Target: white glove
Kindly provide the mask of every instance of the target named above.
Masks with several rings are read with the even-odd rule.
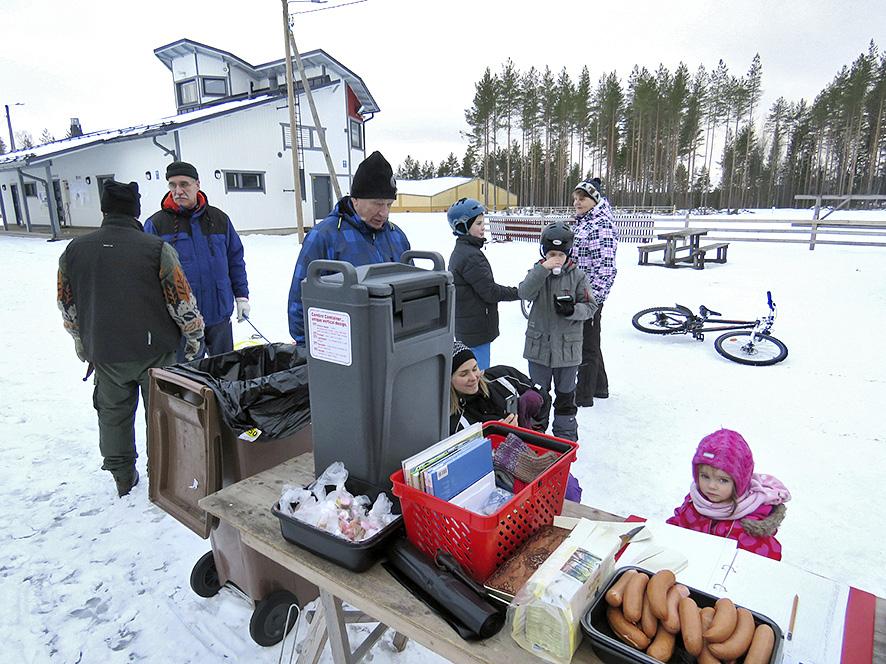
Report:
[[[188,338],[186,342],[185,353],[185,360],[190,361],[194,360],[200,350],[203,340],[202,336],[199,338]]]
[[[237,322],[239,323],[248,318],[251,309],[248,298],[237,297],[235,301],[237,316]]]
[[[87,362],[87,359],[85,355],[85,351],[83,347],[81,339],[78,337],[74,339],[75,351],[78,358],[81,362]]]

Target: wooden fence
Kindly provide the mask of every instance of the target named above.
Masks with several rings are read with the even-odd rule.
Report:
[[[708,230],[705,240],[717,242],[766,242],[808,244],[811,251],[817,245],[864,246],[886,247],[886,220],[820,220],[802,221],[786,219],[750,219],[746,216],[738,218],[717,215],[688,216],[621,213],[615,215],[615,224],[621,242],[639,244],[651,242],[661,233],[688,228],[703,228]],[[488,213],[486,217],[493,240],[538,241],[543,226],[555,220],[571,220],[573,216],[564,214],[538,215],[521,215]]]

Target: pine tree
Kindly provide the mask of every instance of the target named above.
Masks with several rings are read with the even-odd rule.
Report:
[[[40,139],[40,145],[50,143],[55,141],[55,137],[49,132],[48,128],[44,128],[41,134]]]
[[[24,131],[15,132],[16,146],[17,150],[30,149],[34,147],[33,139],[29,131],[26,130]]]
[[[5,143],[1,137],[0,140],[0,154],[4,154],[7,152],[7,148]]]

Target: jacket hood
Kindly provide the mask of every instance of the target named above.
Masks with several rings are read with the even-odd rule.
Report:
[[[332,212],[338,215],[339,219],[339,225],[346,223],[358,231],[365,235],[371,235],[376,233],[388,231],[393,229],[393,223],[388,219],[380,229],[375,229],[369,226],[355,211],[350,196],[345,196],[335,204]]]
[[[753,455],[745,439],[737,432],[725,429],[721,429],[701,439],[692,461],[693,478],[698,484],[698,465],[703,464],[711,466],[729,474],[735,483],[735,492],[738,497],[743,496],[749,489],[754,467]]]
[[[208,198],[202,190],[199,190],[197,194],[197,204],[193,210],[187,211],[176,203],[174,201],[172,197],[172,192],[167,192],[161,200],[161,209],[169,211],[175,214],[184,214],[189,211],[192,215],[202,210],[208,203]]]
[[[117,227],[128,228],[142,232],[144,232],[144,229],[141,223],[134,217],[127,215],[116,213],[108,213],[104,215],[101,224],[102,228],[112,226]]]

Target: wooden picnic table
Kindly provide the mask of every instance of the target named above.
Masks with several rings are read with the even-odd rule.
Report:
[[[244,544],[320,587],[320,601],[298,659],[299,664],[316,663],[328,639],[335,664],[356,664],[388,628],[395,630],[394,647],[400,649],[405,648],[405,639],[410,638],[452,662],[484,664],[537,664],[542,661],[512,640],[508,624],[496,635],[486,640],[468,642],[459,637],[454,630],[403,587],[379,563],[362,573],[354,573],[283,540],[278,519],[271,514],[270,507],[279,499],[283,484],[306,485],[314,480],[313,456],[308,452],[199,500],[200,507],[239,531]],[[349,621],[380,623],[352,653],[345,624],[350,612],[342,609],[342,602],[346,602],[366,615]],[[886,663],[886,601],[877,598],[873,661]],[[624,521],[622,517],[566,500],[563,515],[599,520]],[[572,659],[575,664],[601,663],[585,638]]]
[[[700,245],[701,237],[708,233],[708,229],[691,229],[687,228],[658,234],[656,237],[666,242],[663,261],[666,266],[671,267],[676,267],[677,262],[682,261],[693,263],[695,262],[695,256],[698,252]],[[688,248],[689,254],[684,257],[677,257],[677,251]],[[678,247],[678,241],[683,241],[683,245]]]

